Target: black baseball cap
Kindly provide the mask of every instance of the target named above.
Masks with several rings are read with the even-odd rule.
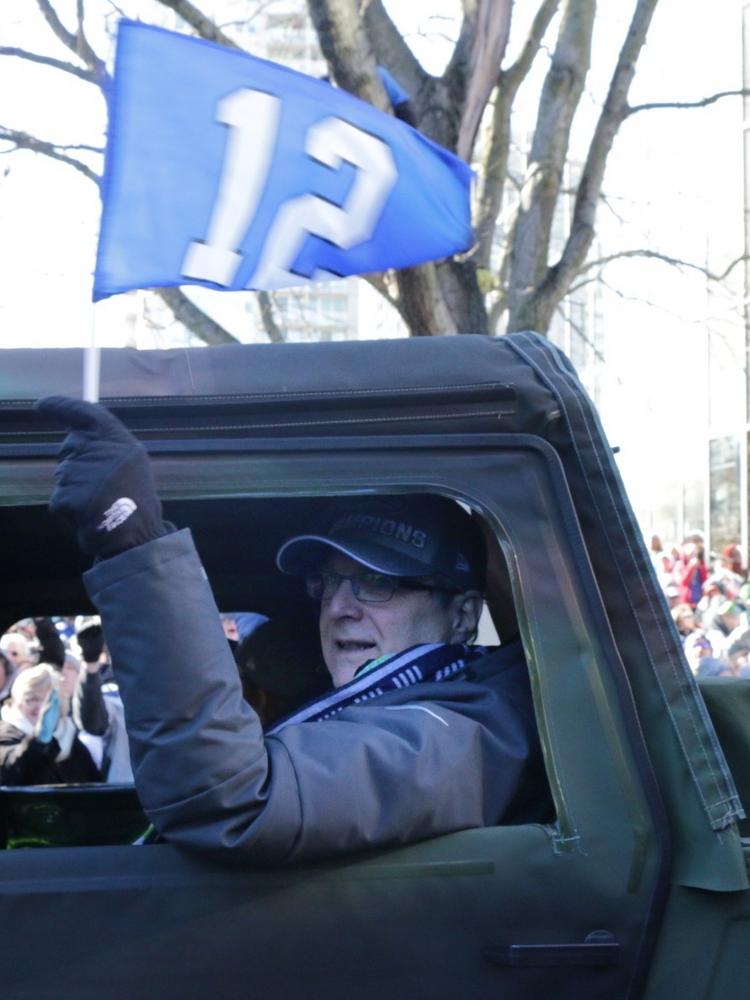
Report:
[[[323,532],[296,536],[287,540],[278,551],[276,561],[280,571],[294,575],[304,575],[317,571],[332,550],[339,551],[375,571],[394,576],[414,578],[433,577],[437,582],[457,591],[483,590],[486,562],[485,548],[480,530],[467,512],[455,501],[431,493],[353,499],[348,506],[342,507]]]

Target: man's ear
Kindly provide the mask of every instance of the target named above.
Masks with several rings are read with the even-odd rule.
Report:
[[[476,633],[484,599],[478,591],[468,591],[454,597],[451,606],[451,642],[467,642],[472,640]]]

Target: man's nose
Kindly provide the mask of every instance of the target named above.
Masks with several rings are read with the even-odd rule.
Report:
[[[336,616],[353,616],[357,617],[361,615],[362,609],[361,603],[354,593],[351,579],[344,577],[339,582],[338,586],[330,599],[326,602],[329,606],[329,614]]]

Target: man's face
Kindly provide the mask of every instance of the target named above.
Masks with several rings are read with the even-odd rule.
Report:
[[[342,582],[333,597],[321,603],[319,624],[323,656],[336,688],[351,680],[357,668],[369,660],[397,653],[416,644],[454,641],[453,623],[455,616],[454,600],[446,605],[432,592],[420,590],[397,591],[389,601],[380,603],[365,603],[354,597],[349,580]],[[340,553],[333,553],[321,567],[323,571],[351,575],[367,571],[367,567]]]

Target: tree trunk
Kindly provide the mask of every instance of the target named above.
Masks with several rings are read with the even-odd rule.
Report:
[[[542,270],[538,263],[533,271],[515,273],[514,296],[509,313],[508,331],[531,329],[546,332],[556,309],[586,261],[594,237],[596,212],[601,196],[606,164],[618,131],[628,112],[627,96],[658,0],[638,0],[612,76],[608,92],[586,155],[576,193],[571,226],[563,249],[556,263]]]
[[[536,126],[520,201],[511,241],[508,298],[509,311],[508,330],[529,329],[526,303],[535,293],[547,275],[553,223],[562,185],[573,119],[581,97],[590,62],[591,43],[595,13],[595,0],[568,0],[551,65],[542,90]]]
[[[198,307],[194,305],[178,287],[166,287],[153,290],[164,301],[173,313],[176,319],[180,322],[193,334],[208,345],[217,345],[238,343],[239,341]]]

